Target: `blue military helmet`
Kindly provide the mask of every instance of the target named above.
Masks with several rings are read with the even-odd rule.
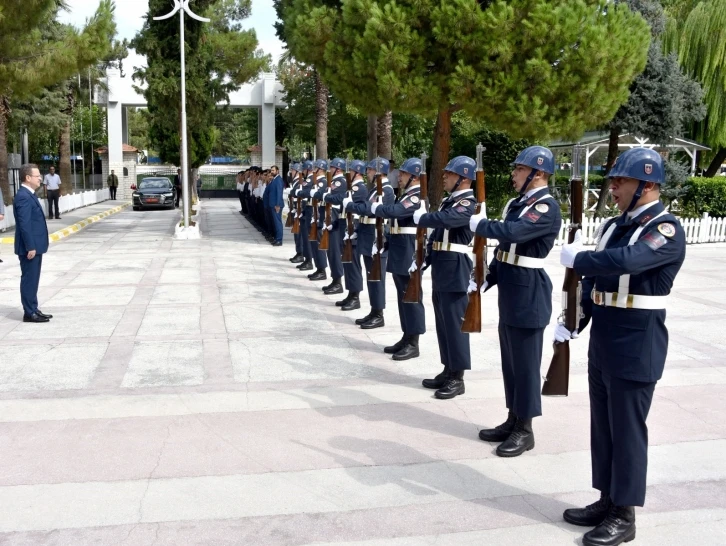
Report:
[[[524,165],[536,170],[541,171],[550,175],[554,174],[555,170],[555,164],[553,152],[544,146],[530,146],[519,153],[517,157],[511,165],[513,167],[517,165]]]
[[[307,160],[302,163],[302,169],[305,171],[309,171],[313,169],[313,162],[309,160]]]
[[[447,165],[444,167],[444,171],[448,171],[457,174],[461,177],[473,180],[475,179],[476,163],[474,159],[466,156],[457,156],[449,161]]]
[[[360,160],[353,160],[350,165],[350,170],[358,174],[365,175],[366,171],[366,164],[364,161]]]
[[[291,171],[300,172],[302,168],[300,163],[295,162],[297,163],[291,163],[290,169]]]
[[[418,158],[410,158],[405,160],[403,164],[399,167],[399,171],[407,173],[412,175],[416,177],[420,176],[422,169],[422,161]]]
[[[335,158],[331,161],[330,165],[331,169],[338,169],[344,171],[345,171],[346,166],[346,162],[344,159],[340,158]]]
[[[624,152],[617,158],[615,163],[608,174],[608,178],[622,177],[635,179],[644,182],[652,182],[658,184],[663,184],[665,176],[663,160],[660,154],[651,149],[645,148],[633,148]]]
[[[317,169],[324,170],[324,171],[328,169],[328,161],[324,159],[316,159],[314,163],[314,167]]]
[[[387,175],[389,172],[390,165],[389,160],[379,157],[372,160],[368,163],[367,168],[370,169],[377,170],[377,165],[378,163],[378,168],[382,174]]]

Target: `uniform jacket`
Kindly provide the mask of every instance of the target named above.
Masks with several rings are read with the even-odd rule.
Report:
[[[501,322],[510,326],[522,328],[544,328],[549,324],[552,312],[552,283],[545,270],[521,267],[498,261],[496,257],[496,251],[501,250],[507,253],[516,243],[515,255],[544,259],[550,252],[559,233],[562,221],[558,202],[550,195],[546,187],[524,199],[518,198],[509,203],[506,216],[503,221],[484,220],[479,223],[476,234],[484,237],[497,239],[499,243],[495,250],[495,254],[489,265],[489,273],[486,278],[490,288],[495,285],[499,286],[498,301]]]
[[[413,186],[401,195],[393,205],[382,205],[376,208],[375,217],[391,219],[391,229],[397,227],[414,229],[417,227],[413,220],[413,213],[421,206],[419,186]],[[387,272],[403,275],[407,275],[415,253],[416,234],[397,234],[392,231],[388,238],[388,251]]]
[[[357,234],[361,254],[365,256],[371,256],[373,244],[376,240],[376,226],[373,224],[364,224],[361,222],[358,227]],[[375,183],[368,193],[366,200],[361,202],[353,202],[350,206],[352,211],[362,217],[375,218],[370,209],[370,204],[376,202],[377,198],[377,193]],[[395,203],[395,196],[394,191],[387,178],[383,178],[382,182],[383,186],[383,192],[382,201],[383,205],[389,205]]]
[[[283,189],[284,183],[281,176],[277,174],[270,183],[265,193],[265,197],[267,200],[267,206],[271,208],[277,207],[284,208],[283,195]]]
[[[334,226],[341,217],[341,205],[343,200],[347,194],[347,182],[345,176],[341,174],[333,178],[331,182],[331,192],[324,196],[325,203],[329,203],[332,205],[331,210],[331,217]]]
[[[365,204],[369,193],[367,188],[363,179],[353,180],[352,185],[351,198],[353,202],[350,206],[348,212],[353,213],[354,204]],[[335,196],[331,196],[331,202],[334,203],[339,199],[342,207],[342,202],[345,197],[345,193],[342,197],[337,194]],[[347,218],[343,217],[339,223],[343,223],[342,229],[347,233]],[[354,230],[357,235],[359,228],[359,221],[354,217]],[[357,237],[353,239],[353,245],[357,247]]]
[[[25,255],[31,250],[35,250],[37,254],[43,254],[48,251],[49,241],[47,226],[43,209],[38,199],[34,193],[22,185],[14,199],[13,208],[16,223],[15,236],[15,255]]]
[[[448,243],[467,245],[471,242],[473,235],[469,227],[469,221],[474,212],[476,204],[473,191],[469,189],[448,197],[442,202],[439,211],[426,214],[421,217],[418,227],[434,228],[427,242],[427,262],[432,268],[432,276],[433,290],[440,292],[467,292],[473,264],[469,255],[452,251],[441,251],[433,250],[433,243],[443,241],[445,230],[448,230]]]
[[[670,294],[674,280],[685,259],[686,247],[685,232],[676,218],[669,213],[652,220],[665,210],[662,203],[658,202],[630,221],[623,215],[609,221],[601,233],[605,234],[613,221],[617,226],[603,251],[578,253],[574,263],[575,272],[584,276],[582,283],[582,304],[585,317],[580,321],[580,330],[584,329],[592,317],[589,352],[589,363],[615,377],[636,381],[655,382],[662,377],[668,346],[668,334],[665,324],[666,310],[627,309],[594,305],[591,296],[591,290],[618,292],[620,275],[630,274],[629,294],[663,296]],[[647,224],[634,245],[628,246],[630,239],[638,227]]]

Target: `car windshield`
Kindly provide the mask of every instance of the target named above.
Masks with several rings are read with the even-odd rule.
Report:
[[[146,189],[171,189],[171,182],[167,179],[143,179],[139,185],[139,190]]]

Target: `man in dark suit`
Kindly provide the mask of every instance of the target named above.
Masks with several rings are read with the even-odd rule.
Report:
[[[271,175],[274,177],[267,188],[265,194],[268,212],[268,216],[273,224],[269,227],[274,231],[272,246],[282,246],[283,226],[281,216],[282,210],[284,206],[283,195],[284,183],[282,178],[279,174],[279,170],[277,166],[271,167]]]
[[[182,186],[181,169],[178,169],[174,179],[174,187],[176,191],[175,207],[179,208],[179,203],[182,196]]]
[[[30,322],[34,323],[47,322],[53,317],[41,312],[38,308],[37,294],[40,278],[43,254],[47,252],[49,247],[48,231],[43,209],[35,193],[41,183],[41,177],[37,164],[26,164],[21,166],[20,173],[21,186],[14,200],[14,212],[16,224],[15,237],[15,252],[19,257],[22,274],[20,283],[21,299],[24,311],[23,322]]]

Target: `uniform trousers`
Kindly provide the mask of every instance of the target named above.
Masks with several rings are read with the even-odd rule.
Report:
[[[364,266],[365,266],[367,276],[366,277],[370,303],[372,309],[382,310],[385,309],[385,286],[386,276],[387,254],[384,252],[381,256],[381,281],[369,281],[373,262],[373,257],[363,255]]]
[[[500,350],[505,392],[506,407],[521,419],[530,419],[541,415],[541,364],[543,345],[544,329],[513,327],[500,322],[499,329]]]
[[[238,191],[238,196],[240,201],[241,209],[242,212],[246,212],[246,208],[245,199],[244,193],[242,191]]]
[[[327,258],[331,272],[331,277],[334,279],[341,279],[344,275],[344,270],[342,260],[342,241],[343,233],[340,228],[338,221],[333,221],[333,228],[329,233],[329,247],[327,251]]]
[[[440,353],[441,363],[453,371],[471,370],[471,363],[469,333],[461,333],[461,327],[468,303],[468,296],[466,292],[449,292],[433,291],[432,299],[434,308],[436,329]]]
[[[646,423],[654,392],[655,382],[639,382],[614,377],[590,364],[588,368],[590,402],[591,434],[592,486],[608,495],[616,506],[644,506],[646,487],[648,444],[648,431]]]
[[[293,234],[294,238],[296,254],[298,254],[302,255],[303,253],[302,238],[300,234],[301,233],[297,233]]]
[[[313,257],[312,248],[309,237],[309,233],[311,222],[311,215],[312,213],[310,208],[307,208],[303,211],[299,226],[300,230],[300,235],[304,257],[306,261],[311,261]]]
[[[352,262],[348,263],[343,263],[346,289],[349,291],[359,293],[363,291],[363,281],[361,260],[361,256],[358,245],[353,240],[353,253]]]
[[[404,303],[404,297],[410,278],[409,274],[404,275],[392,273],[392,275],[397,292],[397,298],[399,314],[402,332],[407,335],[421,335],[425,333],[425,313],[422,301],[422,289],[419,293],[419,301],[416,303]]]
[[[21,272],[20,289],[22,305],[25,315],[29,316],[35,314],[38,310],[38,300],[37,296],[41,272],[43,254],[37,254],[31,261],[24,255],[18,256],[20,262]]]

